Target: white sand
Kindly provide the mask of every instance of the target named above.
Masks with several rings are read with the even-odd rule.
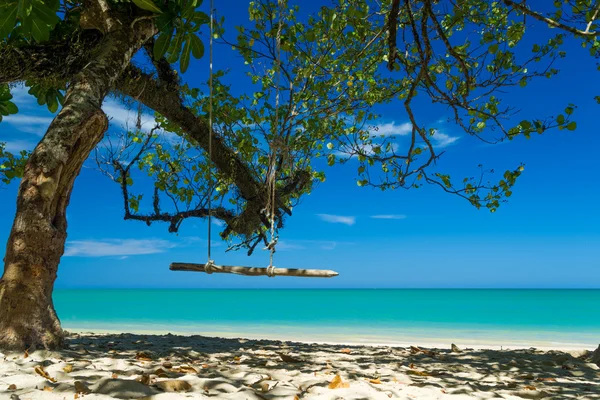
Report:
[[[452,353],[449,342],[442,348],[336,345],[244,339],[230,339],[193,336],[129,334],[112,334],[102,335],[85,334],[71,336],[68,340],[69,348],[59,352],[36,351],[29,354],[6,354],[0,356],[0,399],[75,399],[143,398],[160,400],[177,399],[362,399],[541,399],[600,399],[600,368],[591,362],[589,351],[545,351],[537,349],[467,350]]]

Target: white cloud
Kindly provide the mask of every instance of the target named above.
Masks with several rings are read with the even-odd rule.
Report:
[[[128,127],[132,128],[136,126],[138,115],[138,109],[129,109],[117,101],[112,99],[108,99],[103,104],[102,108],[109,118],[110,122],[119,126],[120,127]],[[155,119],[152,115],[143,112],[141,118],[141,123],[142,129],[150,130],[155,124]]]
[[[306,249],[306,247],[300,244],[294,242],[286,241],[278,241],[277,245],[276,246],[276,250],[280,251],[293,250]]]
[[[440,132],[436,130],[433,136],[432,137],[432,145],[435,147],[441,148],[446,147],[456,142],[460,137],[455,136],[451,136],[447,134]]]
[[[276,250],[281,251],[296,250],[313,249],[318,248],[322,250],[334,250],[338,245],[343,244],[349,244],[344,242],[329,241],[313,240],[293,240],[289,241],[279,241],[276,247]]]
[[[212,222],[213,224],[219,227],[221,227],[225,226],[225,222],[221,220],[217,219],[214,219],[213,217]]]
[[[387,123],[376,125],[373,130],[373,136],[404,136],[410,134],[412,130],[412,123],[407,123],[397,124],[394,122],[390,122],[392,123]]]
[[[317,214],[317,216],[323,220],[323,221],[331,223],[339,223],[344,224],[350,226],[354,225],[356,222],[356,217],[354,216],[344,216],[328,214]]]
[[[25,114],[21,112],[20,113],[12,115],[7,116],[3,118],[2,123],[6,123],[12,125],[18,130],[23,132],[32,133],[42,137],[45,134],[48,127],[54,118],[50,116],[46,117]]]
[[[117,256],[125,256],[142,255],[162,253],[172,248],[176,247],[176,244],[165,240],[159,239],[103,239],[99,240],[80,240],[67,242],[65,256],[94,257]]]
[[[37,143],[33,141],[23,140],[14,140],[10,141],[5,142],[5,149],[10,152],[15,154],[23,150],[33,150],[35,147]]]
[[[378,219],[397,220],[406,219],[407,217],[406,215],[398,214],[384,214],[380,215],[373,215],[370,217],[374,219]]]

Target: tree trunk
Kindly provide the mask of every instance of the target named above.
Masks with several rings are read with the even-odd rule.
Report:
[[[66,212],[74,182],[84,162],[103,136],[108,126],[108,121],[101,109],[102,101],[117,79],[129,63],[134,53],[155,33],[153,24],[145,20],[132,25],[125,20],[121,29],[107,34],[101,44],[94,50],[96,57],[71,81],[64,106],[49,127],[47,132],[30,157],[19,188],[16,215],[6,249],[4,274],[0,280],[0,348],[19,349],[41,346],[48,348],[57,348],[63,344],[63,334],[52,301],[52,293],[60,259],[63,253],[67,234]]]

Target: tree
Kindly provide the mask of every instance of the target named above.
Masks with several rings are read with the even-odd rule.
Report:
[[[277,227],[300,196],[325,176],[313,162],[325,157],[330,165],[358,158],[358,185],[385,189],[419,187],[421,179],[468,199],[473,205],[494,211],[510,193],[523,166],[505,172],[499,183],[490,183],[484,177],[465,179],[458,185],[434,165],[440,154],[430,141],[438,132],[421,124],[411,104],[417,93],[449,107],[453,120],[469,134],[492,142],[554,128],[575,130],[572,104],[556,117],[527,119],[509,128],[503,120],[515,111],[502,105],[502,89],[524,85],[535,77],[554,77],[553,60],[567,55],[560,47],[569,36],[582,41],[595,57],[600,46],[595,31],[599,5],[589,0],[557,2],[546,10],[532,11],[526,2],[395,0],[383,4],[361,0],[346,0],[301,20],[298,8],[270,0],[250,2],[249,13],[253,26],[240,27],[236,41],[222,40],[234,46],[249,66],[249,79],[258,86],[255,93],[234,97],[218,72],[215,76],[215,117],[212,159],[206,157],[209,141],[207,120],[208,98],[197,90],[182,84],[173,64],[178,63],[182,73],[188,68],[191,56],[201,57],[204,46],[195,34],[209,20],[197,1],[107,0],[66,1],[0,0],[0,115],[18,112],[6,88],[23,81],[41,104],[59,112],[33,153],[14,156],[1,149],[3,179],[22,178],[17,201],[17,213],[7,246],[4,274],[0,283],[0,347],[61,346],[63,334],[50,297],[67,234],[66,209],[74,182],[84,161],[106,134],[107,120],[100,107],[108,93],[130,98],[158,114],[159,126],[147,133],[137,129],[126,133],[118,147],[101,150],[97,158],[102,170],[121,185],[126,218],[147,222],[166,221],[174,232],[186,217],[207,217],[207,197],[219,202],[213,216],[225,220],[224,238],[239,237],[241,246],[251,249],[266,238],[270,200],[267,177],[276,168],[274,201]],[[374,104],[400,99],[411,122],[409,143],[397,143],[372,131]],[[561,32],[527,50],[519,49],[528,29],[541,30],[547,23]],[[132,190],[134,167],[139,169],[154,180],[150,204]],[[135,55],[151,59],[154,70],[145,72],[132,61]],[[162,131],[173,132],[182,140],[165,142],[158,134]],[[173,206],[166,212],[162,206],[167,198]]]

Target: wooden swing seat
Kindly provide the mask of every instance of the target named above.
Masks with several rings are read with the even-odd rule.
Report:
[[[269,274],[269,268],[252,267],[219,265],[213,264],[210,266],[209,271],[204,270],[207,264],[187,263],[181,263],[175,262],[170,264],[170,270],[175,271],[188,271],[210,273],[228,273],[249,276],[286,276],[300,277],[323,278],[328,278],[338,276],[338,272],[330,270],[310,269],[299,269],[273,268],[271,274]]]

